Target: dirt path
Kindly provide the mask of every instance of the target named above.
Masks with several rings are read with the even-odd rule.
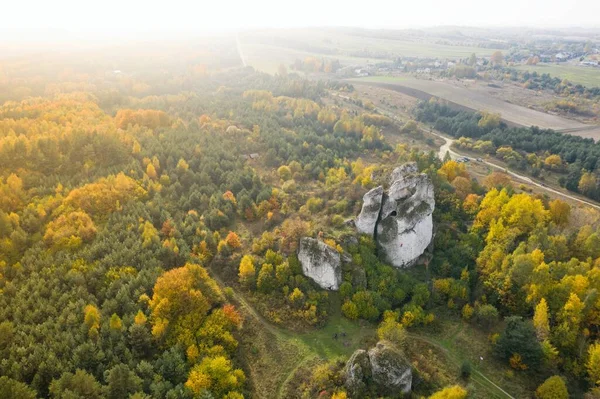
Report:
[[[252,317],[259,321],[265,328],[267,330],[274,335],[279,337],[282,331],[265,319],[262,315],[257,312],[254,308],[244,297],[244,296],[231,287],[233,292],[233,297],[235,301],[241,307]],[[221,278],[218,274],[209,268],[211,277],[218,283],[221,288],[228,287]]]
[[[506,398],[515,399],[515,398],[496,384],[473,366],[473,372],[476,376],[471,376],[472,381],[479,385],[484,389],[497,398]],[[438,349],[452,362],[459,368],[461,363],[455,354],[436,340],[428,337],[411,333],[407,333],[407,337],[426,343]],[[492,391],[497,389],[497,392]]]
[[[288,331],[285,331],[274,325],[267,320],[259,313],[255,309],[245,298],[241,293],[231,287],[233,292],[233,301],[241,308],[245,315],[253,318],[260,324],[262,328],[270,333],[278,340],[290,340]],[[288,383],[300,367],[312,360],[317,356],[309,347],[301,347],[301,343],[297,342],[293,342],[298,348],[298,353],[306,353],[301,357],[299,357],[297,362],[292,369],[289,370],[280,384],[277,388],[277,398],[284,398],[284,389]],[[227,286],[218,274],[209,268],[211,276],[222,288]]]
[[[247,316],[251,317],[260,323],[261,327],[271,333],[276,339],[287,340],[293,340],[290,332],[282,329],[272,324],[256,311],[252,305],[246,300],[242,294],[233,289],[233,299]],[[298,346],[299,353],[303,354],[294,365],[285,375],[277,389],[277,398],[284,398],[285,388],[298,370],[309,362],[319,356],[312,348],[300,342],[294,340],[295,345]],[[501,399],[506,398],[514,399],[513,397],[493,382],[478,370],[474,370],[475,378],[474,376],[473,381],[489,393],[492,397]],[[410,338],[424,342],[441,350],[451,362],[460,368],[460,362],[456,354],[454,354],[437,341],[432,338],[409,333]],[[217,273],[209,269],[212,278],[222,287],[227,286]]]

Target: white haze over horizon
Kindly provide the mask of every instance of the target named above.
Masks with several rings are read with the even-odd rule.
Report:
[[[147,0],[106,0],[98,2],[75,0],[9,0],[3,7],[0,23],[0,44],[53,41],[58,40],[95,40],[133,38],[147,38],[229,32],[265,28],[341,27],[356,27],[378,29],[399,29],[439,26],[564,28],[569,27],[600,28],[600,0],[505,0],[501,1],[477,0],[372,0],[368,1],[346,0],[306,0],[290,2],[270,0],[161,1]]]

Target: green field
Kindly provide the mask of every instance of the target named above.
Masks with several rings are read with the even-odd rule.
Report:
[[[534,71],[541,74],[546,73],[569,81],[576,84],[579,84],[590,87],[596,87],[600,86],[600,68],[587,67],[583,67],[572,65],[540,64],[534,66],[530,65],[521,65],[516,67],[516,69]]]
[[[494,50],[476,47],[444,45],[430,42],[362,36],[358,34],[350,34],[342,30],[312,29],[277,30],[277,40],[273,40],[274,31],[251,32],[240,35],[241,46],[248,64],[260,70],[270,73],[276,72],[280,64],[289,65],[297,59],[303,59],[308,56],[334,60],[338,60],[344,65],[375,63],[389,61],[397,57],[425,57],[454,59],[465,58],[474,53],[480,56],[489,56]],[[381,54],[379,57],[360,55],[366,52]]]

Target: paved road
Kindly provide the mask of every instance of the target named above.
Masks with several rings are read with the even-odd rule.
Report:
[[[600,205],[594,203],[566,193],[557,190],[538,182],[527,176],[519,174],[502,166],[486,160],[483,160],[484,163],[496,169],[503,171],[512,176],[527,183],[535,186],[559,196],[563,197],[600,210]],[[452,159],[455,159],[466,156],[455,151],[452,147],[454,140],[439,133],[431,130],[430,133],[446,141],[440,148],[438,152],[438,156],[442,161],[448,151]],[[396,115],[379,107],[375,107],[379,112],[399,122],[401,122]],[[351,99],[347,96],[336,94],[338,97],[348,100]]]
[[[494,163],[486,160],[483,160],[482,162],[496,169],[503,171],[512,176],[518,179],[552,193],[595,208],[600,210],[600,206],[589,201],[584,200],[575,196],[570,195],[547,186],[541,183],[539,183],[527,176],[519,174],[508,169],[503,166]],[[443,160],[444,157],[448,151],[452,159],[456,159],[465,156],[460,154],[451,148],[454,140],[431,130],[430,133],[445,140],[445,144],[441,146],[438,154],[439,158]]]

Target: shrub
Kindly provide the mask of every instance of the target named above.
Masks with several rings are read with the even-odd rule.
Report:
[[[471,375],[472,369],[471,363],[467,361],[463,361],[462,366],[461,364],[460,374],[461,378],[465,379],[465,380],[469,379]]]
[[[548,378],[545,382],[538,387],[536,391],[536,398],[541,399],[567,399],[569,396],[567,388],[564,381],[561,377],[557,376],[553,376]]]
[[[475,313],[476,320],[479,325],[485,328],[489,328],[493,326],[498,320],[499,315],[498,311],[494,306],[489,304],[485,304],[477,307]]]

